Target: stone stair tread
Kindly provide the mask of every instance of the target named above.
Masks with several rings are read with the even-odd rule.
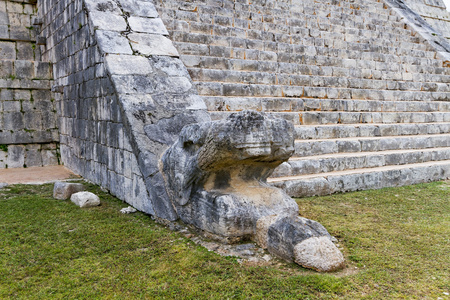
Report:
[[[291,161],[315,160],[331,158],[354,157],[361,157],[373,155],[378,155],[399,154],[404,153],[425,152],[429,152],[446,150],[450,150],[450,147],[435,147],[437,148],[413,149],[387,150],[380,151],[354,152],[347,152],[327,154],[318,155],[301,157],[292,157],[288,160]]]
[[[378,167],[372,168],[356,169],[341,171],[330,172],[324,173],[304,175],[290,176],[272,178],[268,178],[268,183],[274,183],[278,182],[300,180],[304,180],[321,177],[336,176],[348,175],[359,174],[382,171],[397,170],[412,168],[417,167],[421,167],[441,165],[450,164],[450,160],[444,160],[440,161],[436,161],[421,163],[410,164],[389,166]]]
[[[296,138],[295,143],[307,142],[309,143],[313,142],[334,141],[348,141],[369,140],[373,140],[399,138],[422,138],[438,136],[443,137],[448,137],[450,140],[450,134],[426,134],[424,135],[412,135],[392,136],[388,136],[366,137],[353,137],[343,138],[321,139],[306,139],[308,140],[301,139],[297,139]]]
[[[295,128],[304,128],[323,127],[327,127],[331,126],[336,127],[336,126],[340,127],[349,126],[357,127],[366,126],[377,126],[398,125],[406,125],[408,124],[402,123],[392,123],[388,124],[384,123],[366,123],[346,124],[339,123],[337,124],[327,124],[307,125],[295,125]],[[449,124],[450,126],[450,122],[426,122],[422,123],[418,123],[420,124],[412,123],[408,125],[418,125],[420,125],[419,124],[424,126],[429,125],[442,125]]]

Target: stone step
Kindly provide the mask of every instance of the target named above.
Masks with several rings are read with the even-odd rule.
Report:
[[[262,41],[258,50],[251,46],[247,46],[241,45],[226,37],[222,38],[207,36],[200,38],[196,34],[188,33],[183,33],[183,38],[173,36],[174,44],[182,55],[199,56],[205,56],[221,58],[248,60],[254,60],[283,63],[288,63],[327,68],[334,68],[335,73],[339,72],[345,75],[351,74],[360,74],[363,72],[355,66],[363,61],[367,70],[372,69],[374,76],[387,71],[395,74],[404,70],[426,70],[432,68],[439,68],[439,73],[450,75],[449,71],[443,67],[444,61],[436,58],[436,52],[424,52],[418,56],[405,55],[397,53],[390,53],[384,54],[366,49],[357,49],[352,52],[346,52],[350,50],[337,51],[343,55],[338,58],[336,53],[331,52],[330,48],[313,46],[308,46],[296,45],[297,49],[283,51],[279,49],[281,44],[279,42],[273,49],[266,47]],[[240,38],[239,43],[249,43],[250,40]],[[286,44],[285,48],[295,47],[292,44]]]
[[[277,118],[283,118],[291,122],[295,125],[303,125],[348,124],[364,124],[371,123],[382,124],[405,123],[422,123],[445,122],[450,122],[450,112],[347,112],[343,111],[327,112],[309,112],[269,112],[267,114]],[[233,113],[232,111],[223,112],[223,111],[216,112],[212,111],[210,113],[212,120],[218,120],[223,119]]]
[[[450,134],[437,134],[433,135],[420,135],[398,136],[374,137],[360,137],[352,138],[330,139],[302,140],[296,140],[294,145],[295,149],[294,157],[304,157],[328,154],[345,153],[372,152],[378,151],[401,150],[424,149],[446,147],[450,147]]]
[[[259,54],[258,60],[281,61],[287,62],[285,57],[293,58],[292,62],[322,65],[341,66],[354,66],[353,59],[370,61],[373,67],[387,63],[388,68],[392,68],[396,64],[405,64],[428,63],[435,67],[442,67],[442,61],[436,58],[435,52],[426,49],[425,45],[403,43],[403,47],[377,45],[373,43],[363,43],[355,42],[342,45],[332,43],[335,38],[339,40],[342,37],[324,36],[327,44],[311,44],[305,43],[304,36],[287,35],[285,42],[274,43],[272,38],[264,39],[265,32],[261,32],[260,36],[249,36],[249,33],[241,35],[237,34],[229,34],[231,28],[221,29],[227,31],[228,33],[223,35],[214,32],[218,26],[212,25],[210,32],[202,33],[169,30],[172,40],[183,49],[193,53],[202,49],[206,49],[207,44],[217,55],[210,56],[223,57],[226,52],[246,53],[245,60]],[[187,55],[187,51],[180,51]]]
[[[342,171],[317,174],[274,178],[269,178],[268,182],[277,187],[284,189],[289,196],[296,197],[305,197],[319,195],[326,195],[341,192],[345,192],[361,190],[376,189],[387,187],[394,187],[448,179],[450,176],[450,160],[445,160],[441,161],[436,161],[396,166],[388,166],[373,168]]]
[[[335,68],[330,68],[330,72],[324,76],[296,75],[288,75],[271,71],[266,72],[256,71],[239,71],[224,69],[220,70],[216,69],[211,69],[189,68],[188,70],[193,80],[199,82],[214,82],[231,83],[294,86],[322,87],[335,88],[352,88],[372,90],[387,90],[441,92],[450,92],[450,84],[440,83],[401,81],[401,73],[398,80],[383,80],[367,79],[361,78],[362,74],[351,75],[350,72],[343,74],[341,68],[338,74],[335,73]]]
[[[434,123],[419,123],[415,124],[405,123],[381,124],[374,123],[370,124],[347,124],[325,125],[303,125],[295,126],[295,139],[303,140],[316,139],[333,139],[344,138],[367,137],[383,137],[392,136],[415,135],[422,135],[445,134],[450,133],[450,123],[442,122],[436,122]]]
[[[177,22],[173,25],[167,21],[167,26],[171,29],[185,28],[186,24],[192,32],[221,34],[231,36],[236,35],[236,30],[249,31],[254,35],[258,35],[262,30],[272,34],[262,36],[268,39],[279,35],[288,34],[292,35],[301,34],[303,38],[317,35],[323,32],[337,33],[336,37],[361,43],[369,39],[374,44],[379,44],[383,41],[385,46],[392,45],[396,42],[400,42],[418,44],[418,39],[411,35],[411,30],[407,28],[396,18],[383,14],[378,16],[378,20],[373,21],[374,14],[358,10],[358,14],[362,22],[355,22],[355,10],[349,10],[345,14],[340,7],[338,12],[332,5],[320,6],[315,2],[316,8],[311,10],[310,7],[300,13],[297,8],[288,7],[283,11],[271,9],[253,4],[244,6],[246,10],[242,11],[237,3],[232,10],[205,5],[188,3],[190,7],[175,7],[167,9],[168,5],[164,3],[165,8],[159,8],[163,18],[176,16]],[[266,10],[262,16],[258,9]],[[316,22],[307,22],[314,18]]]
[[[339,171],[379,167],[396,165],[400,165],[420,163],[432,161],[450,160],[450,147],[443,147],[439,148],[404,150],[394,150],[370,152],[350,153],[342,153],[322,155],[318,155],[310,157],[294,157],[289,160],[278,167],[271,176],[271,178],[324,173]]]
[[[268,112],[289,112],[312,111],[335,111],[358,112],[436,112],[434,111],[445,112],[450,111],[450,102],[434,101],[397,101],[375,100],[360,100],[338,99],[320,99],[296,98],[274,97],[232,97],[210,96],[202,96],[209,111],[237,111],[249,109],[254,110]]]
[[[349,82],[349,79],[340,76],[332,78],[333,72],[332,66],[328,64],[324,66],[309,65],[297,60],[293,62],[282,62],[265,60],[240,59],[210,56],[206,53],[208,49],[204,48],[204,55],[181,55],[181,59],[189,69],[194,69],[198,68],[204,70],[223,70],[253,72],[263,72],[276,73],[279,75],[296,75],[293,77],[289,76],[291,81],[309,80],[313,83],[322,79],[327,86],[333,86],[355,84]],[[404,72],[398,72],[394,75],[390,74],[394,72],[382,72],[376,71],[376,62],[372,60],[358,59],[351,59],[345,57],[345,53],[341,53],[340,59],[347,67],[352,68],[350,74],[358,75],[361,82],[361,86],[364,86],[364,80],[369,79],[373,79],[366,82],[381,81],[386,81],[386,85],[392,86],[394,83],[400,86],[402,85],[398,81],[406,80],[410,81],[413,77],[415,82],[446,83],[450,83],[450,75],[446,75],[441,72],[434,74],[428,73],[429,65],[415,64],[402,65],[399,70]],[[336,68],[335,72],[342,73],[342,70]],[[312,77],[317,75],[318,78]]]
[[[450,101],[450,92],[436,92],[418,91],[374,89],[350,88],[338,88],[305,86],[283,85],[257,84],[225,83],[221,82],[197,82],[196,84],[199,94],[203,96],[247,97],[281,97],[302,98],[325,99],[349,99],[372,100],[405,101]]]

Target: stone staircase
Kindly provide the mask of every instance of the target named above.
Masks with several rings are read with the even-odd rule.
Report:
[[[275,171],[269,182],[284,189],[292,196],[306,196],[417,183],[450,177],[450,68],[427,43],[382,2],[370,0],[346,1],[262,1],[195,0],[187,2],[158,0],[156,4],[174,43],[206,103],[213,119],[220,119],[235,111],[252,109],[290,120],[295,126],[295,155]]]

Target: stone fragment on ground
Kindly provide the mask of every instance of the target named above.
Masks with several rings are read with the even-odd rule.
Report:
[[[71,201],[81,208],[85,208],[99,206],[100,204],[100,200],[98,196],[90,192],[79,192],[72,194],[72,195],[70,199]]]
[[[125,208],[123,208],[119,211],[124,214],[129,214],[137,212],[138,211],[134,208],[130,206],[129,206]]]
[[[330,272],[342,269],[345,265],[344,257],[333,241],[336,241],[321,224],[315,221],[300,217],[295,218],[282,216],[276,217],[269,216],[260,219],[257,223],[257,228],[256,241],[263,247],[267,247],[270,253],[275,255],[289,262],[293,261],[306,268],[310,268],[322,272]]]
[[[1,183],[0,181],[0,189],[4,188],[5,187],[9,185],[6,183]]]
[[[53,194],[53,198],[61,200],[66,200],[70,198],[74,193],[80,192],[85,190],[83,184],[79,183],[75,183],[65,182],[57,181],[59,182],[55,182],[54,187]]]
[[[313,237],[305,240],[297,244],[294,248],[294,261],[301,266],[314,269],[318,271],[325,272],[335,271],[344,267],[344,258],[342,254],[329,238],[325,236],[318,237]]]

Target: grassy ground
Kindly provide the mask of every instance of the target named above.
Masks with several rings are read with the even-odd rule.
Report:
[[[319,274],[291,264],[278,263],[268,266],[254,266],[238,263],[236,258],[222,257],[194,244],[182,235],[162,227],[143,214],[122,215],[118,209],[128,206],[93,186],[88,188],[100,196],[103,205],[89,209],[79,209],[69,202],[51,199],[52,186],[11,186],[0,191],[0,299],[129,299],[133,298],[222,299],[335,299],[449,299],[450,284],[450,181],[408,187],[298,199],[302,216],[317,220],[339,239],[347,260],[347,269],[331,274]]]

